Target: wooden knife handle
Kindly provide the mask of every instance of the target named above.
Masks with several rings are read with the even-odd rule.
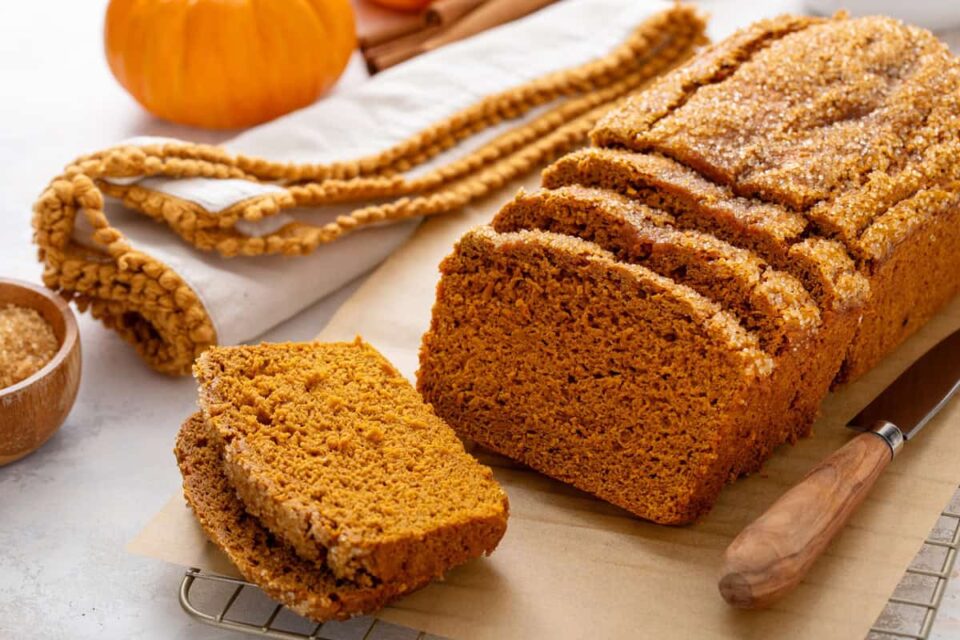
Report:
[[[731,605],[741,608],[761,608],[769,605],[788,593],[799,583],[865,497],[904,440],[898,428],[890,423],[880,422],[871,431],[859,435],[816,466],[797,484],[776,501],[764,514],[744,529],[726,550],[719,588],[724,599]]]

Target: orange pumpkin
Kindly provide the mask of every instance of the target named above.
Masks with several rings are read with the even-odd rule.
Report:
[[[233,128],[254,125],[309,104],[333,85],[343,71],[356,44],[354,19],[350,0],[111,0],[107,10],[104,36],[106,53],[111,71],[123,87],[152,114],[177,123],[210,128]]]

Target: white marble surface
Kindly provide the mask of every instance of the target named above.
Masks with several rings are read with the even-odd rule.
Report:
[[[166,378],[148,370],[125,344],[84,315],[80,319],[84,364],[78,403],[63,428],[40,452],[0,470],[0,638],[215,638],[242,637],[192,622],[179,609],[175,593],[183,569],[125,554],[124,546],[180,485],[171,450],[178,423],[195,407],[195,388],[191,380]],[[30,240],[30,206],[47,180],[75,155],[136,134],[169,135],[214,143],[227,135],[178,128],[147,117],[113,81],[104,62],[100,37],[105,0],[46,0],[42,2],[2,1],[0,10],[0,275],[37,282],[40,271]],[[265,339],[306,339],[314,335],[351,290],[351,286],[266,334]],[[943,638],[960,636],[960,587],[958,580],[948,594],[934,635]]]

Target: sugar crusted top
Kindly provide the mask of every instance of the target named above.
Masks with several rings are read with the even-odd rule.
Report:
[[[955,160],[960,150],[960,63],[932,33],[883,16],[851,19],[841,15],[830,20],[779,19],[759,23],[728,39],[608,114],[593,133],[594,143],[664,154],[738,194],[803,213],[817,234],[841,240],[855,260],[881,262],[891,255],[894,248],[928,219],[955,205],[960,169]]]

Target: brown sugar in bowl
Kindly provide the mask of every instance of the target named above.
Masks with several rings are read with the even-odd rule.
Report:
[[[76,318],[66,303],[57,293],[20,281],[0,278],[0,308],[9,304],[36,310],[52,329],[59,347],[49,362],[28,377],[14,384],[0,389],[0,465],[8,464],[34,451],[47,441],[63,423],[72,407],[78,390],[81,368],[81,350]]]

